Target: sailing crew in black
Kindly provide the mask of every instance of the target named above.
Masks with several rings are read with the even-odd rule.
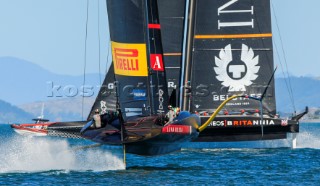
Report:
[[[99,112],[98,108],[97,110],[96,108],[95,113],[93,117],[95,126],[95,128],[101,128],[101,118]]]

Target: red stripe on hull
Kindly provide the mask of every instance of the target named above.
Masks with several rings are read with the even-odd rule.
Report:
[[[179,125],[168,125],[162,128],[162,133],[167,134],[191,134],[192,130],[191,131],[191,126]]]
[[[10,126],[13,128],[18,130],[31,131],[29,132],[40,133],[46,134],[49,132],[45,129],[37,128],[29,128],[24,126],[18,125],[14,125],[14,124]],[[35,125],[38,126],[42,126],[40,125]]]

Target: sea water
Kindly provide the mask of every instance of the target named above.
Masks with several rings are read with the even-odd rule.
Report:
[[[162,156],[150,157],[144,157],[133,155],[127,155],[127,164],[123,164],[123,153],[121,147],[103,146],[98,146],[86,140],[66,139],[54,137],[28,137],[19,135],[13,132],[9,125],[0,124],[0,185],[129,185],[249,185],[319,185],[320,177],[320,124],[311,124],[303,123],[300,127],[300,132],[297,137],[297,149],[289,148],[290,144],[289,140],[282,140],[244,143],[190,143],[181,151]]]

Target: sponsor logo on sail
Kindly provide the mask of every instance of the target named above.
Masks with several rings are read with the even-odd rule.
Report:
[[[164,92],[162,89],[159,89],[158,94],[159,92],[159,100],[158,98],[159,104],[159,110],[163,110],[163,106],[164,100],[163,96]]]
[[[252,85],[253,81],[257,79],[260,66],[258,66],[259,60],[259,56],[255,56],[253,49],[242,43],[241,58],[241,63],[232,63],[233,59],[231,43],[224,48],[220,50],[219,57],[215,57],[215,65],[214,69],[217,75],[216,78],[223,83],[221,83],[224,87],[229,87],[229,92],[246,91],[246,86]]]
[[[133,89],[134,100],[146,100],[146,90],[144,89]]]
[[[125,113],[126,117],[135,116],[143,114],[142,113],[142,108],[125,108]]]
[[[108,83],[108,89],[114,89],[114,83]]]
[[[151,68],[156,71],[164,71],[163,61],[162,59],[162,55],[160,54],[152,54],[150,55],[151,63]]]
[[[101,100],[100,103],[100,108],[101,112],[100,113],[102,114],[107,113],[107,105],[106,101]]]
[[[176,88],[178,86],[174,83],[176,82],[170,82],[169,80],[168,84],[168,88]]]
[[[220,30],[221,28],[228,27],[249,27],[254,28],[254,6],[250,6],[245,7],[246,4],[242,2],[242,4],[242,6],[239,6],[238,7],[245,8],[247,9],[235,9],[231,7],[237,7],[237,6],[234,6],[237,4],[241,4],[241,2],[238,0],[230,0],[218,8],[218,9],[217,13],[220,19],[218,21],[218,29]],[[231,15],[229,14],[237,15],[237,17],[247,17],[250,19],[240,21],[235,19],[234,18],[232,22],[224,22],[220,20],[223,15]],[[248,14],[250,15],[252,16],[248,17]],[[245,16],[240,16],[242,15],[247,15]]]
[[[115,74],[119,75],[130,76],[147,76],[148,74],[147,68],[146,49],[146,45],[144,44],[132,44],[122,43],[112,42],[112,50],[115,73]]]

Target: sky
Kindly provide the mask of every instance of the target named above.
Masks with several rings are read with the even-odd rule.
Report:
[[[106,7],[104,0],[89,0],[88,22],[87,45],[86,42],[87,0],[0,0],[0,57],[6,56],[10,56],[26,60],[39,65],[44,68],[50,71],[58,74],[77,75],[83,75],[85,63],[85,53],[86,55],[86,73],[95,73],[99,72],[99,50],[100,56],[101,71],[105,72],[107,62],[109,33],[108,34]],[[85,46],[87,46],[87,52],[85,52]]]
[[[57,74],[76,75],[83,75],[84,70],[88,73],[98,73],[100,63],[100,72],[105,72],[106,67],[111,55],[108,51],[109,39],[105,0],[89,0],[87,44],[85,44],[87,13],[87,0],[0,0],[0,57],[9,56],[27,60]],[[320,5],[320,0],[272,0],[272,12],[274,42],[280,57],[275,52],[275,63],[280,65],[280,59],[284,67],[286,60],[289,73],[296,76],[320,76],[320,39],[319,35],[320,31],[320,13],[319,9]],[[86,68],[84,68],[85,64],[85,53],[86,55]],[[85,46],[87,46],[87,52],[85,52]]]

